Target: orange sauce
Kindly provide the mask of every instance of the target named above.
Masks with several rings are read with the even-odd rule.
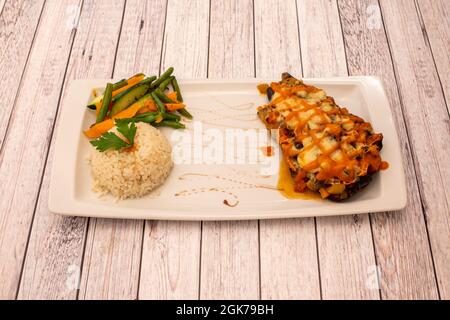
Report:
[[[280,163],[279,174],[279,178],[277,186],[280,193],[285,197],[289,199],[315,200],[321,199],[320,195],[309,190],[303,193],[295,192],[295,185],[294,178],[291,176],[288,164],[283,157]]]
[[[135,142],[132,147],[131,145],[131,147],[122,149],[121,151],[129,153],[132,153],[136,151],[137,150],[137,146]]]
[[[385,170],[389,168],[389,163],[385,161],[382,161],[380,167],[381,170]]]
[[[274,150],[272,146],[263,146],[265,147],[261,147],[260,149],[264,155],[264,156],[268,157],[272,157],[274,154]]]

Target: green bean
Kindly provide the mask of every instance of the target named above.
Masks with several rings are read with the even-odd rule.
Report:
[[[174,90],[177,94],[177,99],[181,104],[183,101],[183,100],[179,86],[177,80],[175,76],[173,76],[172,79],[172,85]]]
[[[156,127],[171,127],[175,129],[184,129],[186,126],[178,121],[182,118],[173,114],[167,113],[163,113],[162,116],[163,120],[158,123],[156,122],[160,116],[160,113],[152,112],[148,112],[139,115],[132,118],[124,119],[117,119],[116,124],[120,123],[141,122],[147,123],[151,124]]]
[[[166,112],[166,109],[164,105],[159,98],[155,92],[152,92],[151,95],[155,103],[159,113],[162,114]]]
[[[156,89],[154,92],[163,103],[176,103],[176,102],[172,100],[163,93],[159,90],[161,89]]]
[[[145,82],[151,86],[152,86],[153,80],[154,82],[157,78],[156,76],[152,76],[150,77],[149,77],[143,80],[143,82]]]
[[[153,115],[149,115],[149,116],[137,119],[137,122],[140,122],[151,123],[155,122],[159,115],[160,114],[157,114]]]
[[[152,77],[148,77],[137,83],[135,86],[147,85],[151,87],[152,86],[152,82],[158,77],[155,76],[150,76]]]
[[[160,127],[170,127],[176,129],[185,129],[185,125],[181,123],[176,121],[166,120],[162,120],[161,122],[157,123],[153,123],[153,126]]]
[[[126,123],[135,122],[133,123],[140,122],[151,123],[155,121],[156,121],[157,117],[158,119],[159,113],[153,112],[147,112],[149,113],[144,113],[139,115],[132,118],[116,119],[116,124],[119,123]]]
[[[152,93],[155,93],[162,102],[167,103],[176,103],[176,102],[169,98],[163,93],[158,89],[157,89]],[[178,113],[185,117],[189,119],[193,119],[193,116],[184,108],[176,111],[178,112]]]
[[[163,114],[163,119],[167,120],[180,121],[181,119],[181,117],[180,116],[175,114],[169,113],[167,113],[167,112]]]
[[[174,70],[174,68],[172,67],[170,67],[152,84],[152,87],[155,88],[157,87],[164,81],[169,77],[170,77]]]
[[[169,85],[170,83],[171,85],[172,80],[174,77],[172,76],[168,78],[162,82],[159,86],[159,90],[162,92],[164,92]]]
[[[141,114],[140,114],[134,117],[135,118],[144,118],[150,116],[155,116],[159,114],[158,112],[146,112]]]
[[[144,76],[146,75],[143,73],[138,73],[134,75],[127,80],[130,80],[137,77]]]
[[[112,97],[113,85],[114,84],[108,83],[105,91],[102,103],[102,105],[96,119],[96,123],[98,123],[104,120],[108,112]]]
[[[181,104],[183,101],[183,99],[176,77],[173,77],[172,81],[172,85],[174,89],[177,94],[177,99]],[[189,119],[191,119],[194,117],[184,108],[179,110],[178,109],[178,113],[185,117]]]
[[[156,121],[159,116],[159,113],[154,112],[142,114],[134,118],[135,121],[138,122],[152,123],[152,122]]]
[[[125,79],[123,79],[113,84],[113,91],[117,90],[127,85],[128,83],[129,82]]]
[[[189,119],[192,119],[193,118],[192,114],[190,114],[185,108],[183,109],[178,110],[178,113],[185,117]]]

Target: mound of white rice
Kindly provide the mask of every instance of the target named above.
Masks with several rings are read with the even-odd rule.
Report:
[[[144,123],[136,123],[137,130],[134,147],[129,150],[117,151],[113,150],[109,150],[105,152],[100,152],[94,149],[91,158],[91,164],[94,181],[94,191],[104,194],[110,193],[119,199],[136,198],[144,196],[163,183],[168,176],[172,168],[173,164],[171,156],[171,145],[165,137],[160,131],[148,124]]]

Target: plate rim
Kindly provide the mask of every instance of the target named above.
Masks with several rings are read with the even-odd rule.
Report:
[[[69,116],[74,114],[78,116],[77,129],[81,128],[81,124],[86,111],[81,107],[79,112],[68,109],[69,100],[74,99],[76,88],[89,86],[93,89],[98,87],[99,83],[105,83],[112,79],[78,79],[70,81],[66,90],[57,126],[52,165],[51,166],[48,206],[50,212],[61,215],[71,216],[128,219],[195,221],[249,220],[311,217],[334,216],[370,213],[377,212],[398,211],[406,207],[407,201],[406,184],[404,168],[404,158],[401,151],[398,133],[388,98],[380,78],[373,76],[350,76],[346,77],[302,78],[305,82],[318,82],[322,84],[339,84],[343,82],[358,84],[367,103],[372,122],[374,120],[370,111],[370,99],[381,99],[381,105],[387,112],[384,121],[389,121],[394,155],[395,159],[399,159],[397,174],[397,187],[398,195],[393,203],[388,204],[379,202],[373,205],[374,198],[359,201],[361,208],[345,208],[344,212],[335,209],[341,203],[335,203],[319,208],[320,214],[317,208],[284,209],[276,209],[258,213],[245,210],[237,212],[217,212],[213,214],[193,214],[189,211],[175,210],[161,210],[137,208],[125,208],[108,205],[87,203],[75,198],[75,187],[68,182],[70,172],[63,172],[62,176],[56,177],[57,173],[61,174],[62,150],[64,150],[64,137],[71,134],[79,136],[81,132],[72,132],[60,129],[69,121],[74,122]],[[275,81],[270,79],[260,78],[249,78],[245,79],[179,79],[180,84],[196,84],[200,85],[209,84],[254,84]],[[78,151],[78,142],[76,147],[68,150],[72,155],[69,162],[70,170],[74,170],[72,179],[76,175],[75,171]],[[58,198],[61,188],[71,191]],[[377,199],[382,199],[385,193],[382,188],[381,194]],[[372,207],[364,206],[365,202],[372,202]]]

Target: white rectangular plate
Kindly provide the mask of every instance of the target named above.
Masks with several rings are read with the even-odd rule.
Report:
[[[100,197],[92,191],[92,179],[88,159],[92,147],[82,133],[94,120],[93,112],[85,108],[94,88],[103,88],[108,80],[79,80],[71,82],[62,108],[55,148],[50,188],[49,207],[51,212],[66,215],[135,219],[186,220],[228,220],[285,218],[352,214],[400,210],[406,206],[406,189],[400,148],[395,127],[387,98],[379,80],[372,77],[343,77],[324,79],[304,79],[306,83],[323,88],[342,107],[370,122],[376,132],[381,132],[384,136],[382,158],[390,163],[390,168],[377,174],[370,185],[347,201],[340,203],[316,200],[288,200],[277,191],[279,148],[275,148],[276,157],[266,157],[259,149],[270,143],[277,145],[275,141],[262,139],[240,141],[231,139],[232,135],[242,129],[260,133],[265,131],[264,126],[256,115],[256,107],[265,103],[267,98],[257,93],[257,83],[273,81],[265,79],[239,80],[195,80],[179,81],[185,101],[194,117],[195,122],[188,122],[186,130],[162,129],[174,148],[174,160],[179,163],[181,158],[185,162],[176,164],[167,181],[157,190],[148,196],[140,199],[117,201],[110,196]],[[223,145],[225,150],[233,140],[237,146],[244,146],[243,158],[237,153],[227,152],[223,158],[217,146]],[[176,156],[183,150],[183,157]],[[185,150],[192,150],[191,157]]]

